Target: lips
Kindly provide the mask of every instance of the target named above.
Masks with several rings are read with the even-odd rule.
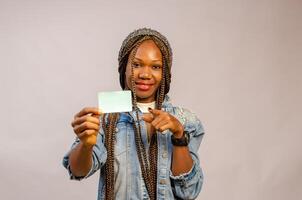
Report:
[[[136,87],[137,89],[142,91],[146,91],[150,90],[150,88],[154,85],[150,83],[140,82],[136,82]]]

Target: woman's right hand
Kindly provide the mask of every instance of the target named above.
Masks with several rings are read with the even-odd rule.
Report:
[[[92,147],[96,144],[97,140],[97,137],[100,126],[100,122],[99,118],[101,114],[102,114],[98,108],[88,107],[84,107],[80,112],[75,115],[73,120],[71,124],[75,133],[80,140],[83,144],[84,146],[88,147]]]

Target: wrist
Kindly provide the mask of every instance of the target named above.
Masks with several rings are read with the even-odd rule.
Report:
[[[173,135],[174,138],[178,138],[178,139],[183,137],[184,133],[184,129],[182,125],[179,125],[179,126],[176,132],[173,133],[174,137]]]
[[[92,150],[94,145],[90,144],[85,144],[84,142],[80,142],[81,146],[81,150],[82,149],[86,151],[91,151]]]
[[[188,145],[190,141],[190,136],[188,132],[182,132],[182,136],[180,137],[179,138],[174,135],[171,136],[171,141],[174,146],[188,146]],[[178,134],[177,136],[179,136]]]

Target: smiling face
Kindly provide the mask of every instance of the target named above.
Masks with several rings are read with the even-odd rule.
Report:
[[[131,81],[132,77],[131,64],[133,68],[133,76],[135,84],[137,100],[138,102],[145,103],[155,101],[157,89],[159,88],[162,77],[162,71],[163,65],[162,58],[162,54],[160,50],[155,43],[151,40],[146,40],[141,43],[137,50],[132,63],[131,62],[131,55],[133,55],[133,50],[130,54],[126,68],[126,86],[133,91]]]

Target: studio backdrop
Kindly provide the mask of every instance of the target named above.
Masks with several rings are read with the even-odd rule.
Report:
[[[52,200],[56,199],[73,200],[96,200],[99,173],[81,182],[70,181],[67,172],[62,166],[63,155],[67,152],[75,137],[70,124],[75,113],[86,106],[97,106],[97,92],[120,90],[118,79],[118,51],[123,40],[135,28],[146,27],[157,29],[169,39],[174,53],[171,90],[169,94],[174,104],[182,106],[196,113],[202,121],[206,132],[199,150],[200,159],[205,178],[198,200],[302,200],[302,153],[301,149],[302,133],[301,129],[302,115],[302,1],[298,0],[185,0],[128,1],[82,0],[0,0],[0,122],[1,126],[0,141],[0,199],[7,200],[31,199],[36,200]]]

